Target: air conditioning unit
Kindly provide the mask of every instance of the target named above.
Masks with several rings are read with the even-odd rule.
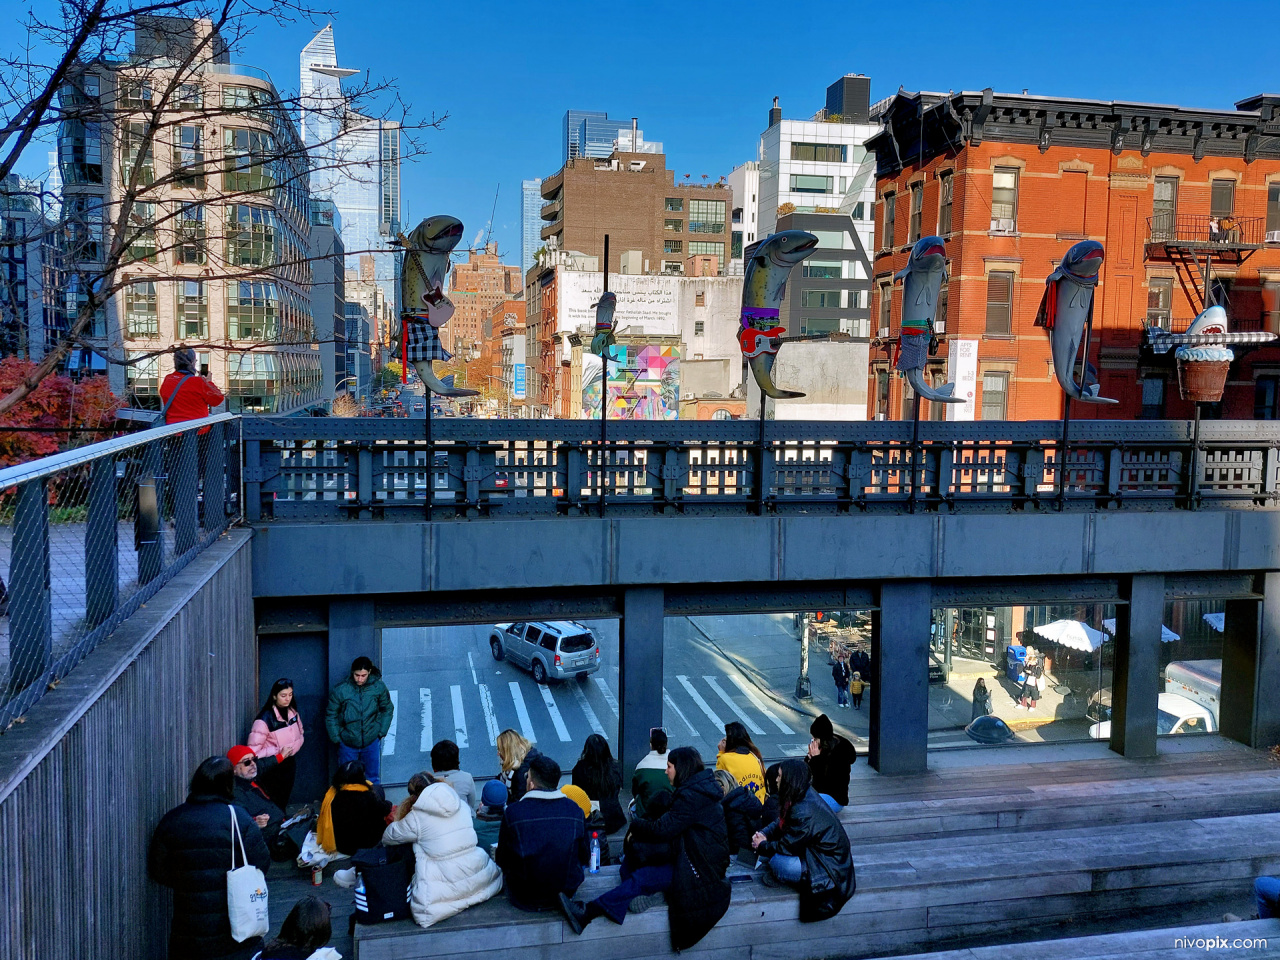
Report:
[[[1265,242],[1270,243],[1280,243],[1280,230],[1274,230],[1272,231],[1267,231],[1265,235]]]
[[[1013,233],[1015,229],[1015,221],[1011,218],[992,218],[990,228],[991,232],[1006,233]]]

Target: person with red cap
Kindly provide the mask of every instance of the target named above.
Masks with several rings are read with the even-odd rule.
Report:
[[[258,758],[248,746],[238,745],[228,750],[226,756],[233,766],[235,803],[245,810],[260,828],[269,847],[278,833],[283,817],[283,812],[271,799],[267,793],[256,781],[260,771],[270,768],[277,761],[272,757]]]

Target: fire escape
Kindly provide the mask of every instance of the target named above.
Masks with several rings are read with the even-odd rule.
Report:
[[[1237,267],[1264,245],[1265,218],[1216,217],[1199,215],[1186,216],[1169,214],[1158,214],[1148,219],[1149,237],[1146,247],[1146,260],[1168,262],[1173,265],[1181,288],[1197,314],[1216,302],[1213,280],[1215,263]]]

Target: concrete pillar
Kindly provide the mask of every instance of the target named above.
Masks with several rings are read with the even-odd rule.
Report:
[[[1144,574],[1122,579],[1121,593],[1128,602],[1116,607],[1115,666],[1112,687],[1111,734],[1110,748],[1129,758],[1155,757],[1157,751],[1157,711],[1162,627],[1165,603],[1163,575]]]
[[[873,612],[871,645],[872,675],[869,693],[869,719],[870,729],[869,764],[883,774],[921,773],[927,769],[928,707],[928,650],[931,621],[931,585],[927,580],[885,582],[879,587],[878,609]]]
[[[369,656],[375,664],[381,667],[381,633],[374,627],[374,604],[372,600],[360,599],[330,600],[329,609],[328,667],[330,687],[349,676],[351,663],[357,656]]]
[[[1256,748],[1268,748],[1280,742],[1280,667],[1280,573],[1267,573],[1262,576],[1263,600],[1233,600],[1226,603],[1219,719],[1222,735]]]
[[[623,614],[619,631],[619,700],[618,751],[625,785],[630,783],[630,772],[649,749],[649,730],[663,724],[664,591],[658,586],[627,589],[623,597]]]

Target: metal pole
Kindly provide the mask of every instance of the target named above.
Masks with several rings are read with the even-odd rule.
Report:
[[[810,631],[811,623],[807,614],[802,616],[801,647],[801,657],[800,674],[797,680],[795,696],[799,700],[812,700],[811,683],[809,676]]]
[[[1188,506],[1194,508],[1200,499],[1198,491],[1199,483],[1199,444],[1201,413],[1201,403],[1197,400],[1194,404],[1194,411],[1192,446],[1189,466],[1187,487],[1188,493]]]
[[[756,484],[757,514],[764,516],[768,482],[768,473],[766,465],[766,433],[765,426],[767,399],[762,386],[760,389],[760,401],[758,447],[758,466]]]
[[[425,518],[428,522],[432,519],[432,507],[434,488],[434,458],[432,446],[432,413],[431,392],[424,382],[425,406],[425,430],[426,460],[427,470],[426,477]]]
[[[601,418],[601,439],[598,469],[600,488],[600,517],[605,517],[606,485],[604,469],[606,459],[608,410],[608,376],[609,362],[608,357],[609,349],[607,344],[601,352],[602,371],[600,420]],[[605,233],[603,247],[603,294],[608,292],[609,247],[610,243],[609,235]]]
[[[916,501],[919,452],[919,435],[921,398],[917,392],[913,397],[913,430],[910,461],[911,469],[911,487],[908,505],[909,513],[914,513]]]
[[[1058,480],[1059,491],[1057,507],[1060,512],[1065,507],[1066,489],[1066,464],[1069,446],[1069,437],[1071,397],[1064,393],[1064,410],[1062,428],[1062,437],[1059,451]]]

